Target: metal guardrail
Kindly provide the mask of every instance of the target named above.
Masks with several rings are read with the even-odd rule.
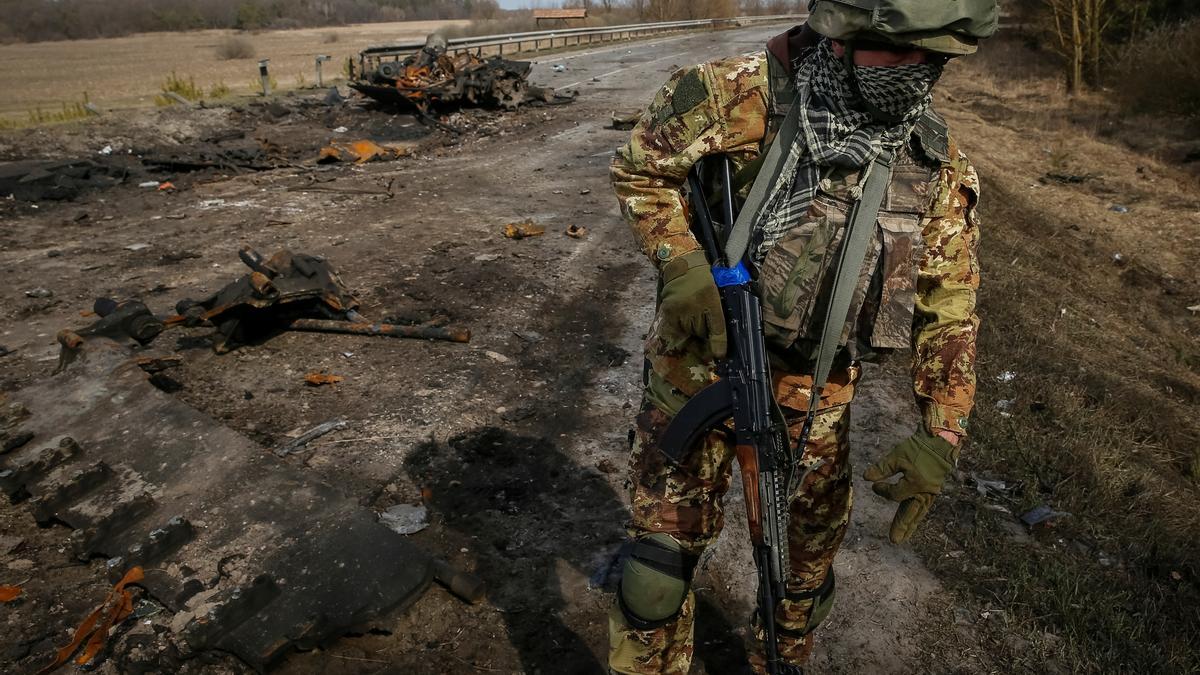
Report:
[[[806,14],[792,15],[751,16],[721,19],[711,19],[663,22],[614,26],[574,28],[462,38],[448,39],[448,51],[453,53],[474,52],[482,56],[484,49],[494,49],[502,55],[508,52],[538,51],[576,45],[615,41],[662,33],[737,26],[768,22],[802,19]],[[426,45],[423,41],[371,46],[360,53],[360,66],[365,59],[382,59],[406,56]]]

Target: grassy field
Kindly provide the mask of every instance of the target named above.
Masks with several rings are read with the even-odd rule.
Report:
[[[326,77],[341,76],[346,59],[368,45],[392,41],[420,39],[438,27],[468,22],[430,21],[374,24],[252,33],[214,30],[183,33],[149,33],[120,38],[5,45],[0,45],[0,92],[0,118],[27,119],[33,110],[61,111],[63,104],[80,103],[85,97],[103,109],[151,106],[165,79],[173,72],[185,79],[194,78],[197,87],[207,91],[222,83],[234,93],[249,93],[258,81],[257,60],[269,57],[271,73],[282,88],[315,83],[314,56],[327,53],[334,59],[325,65]],[[235,36],[253,46],[253,57],[224,59],[218,53],[223,44]]]
[[[1128,117],[1104,92],[1065,97],[1058,74],[1018,39],[995,41],[951,73],[943,109],[983,177],[983,226],[979,393],[971,438],[959,470],[997,483],[961,488],[938,507],[919,547],[932,569],[959,594],[963,622],[973,624],[990,644],[987,668],[1000,672],[1075,673],[1198,673],[1200,666],[1196,637],[1200,622],[1200,400],[1200,290],[1194,265],[1200,254],[1198,183],[1188,164],[1173,164],[1135,149],[1137,135],[1159,134],[1162,157],[1179,156],[1168,147],[1188,143],[1185,120]],[[1028,533],[1015,517],[1043,505],[1065,513]]]

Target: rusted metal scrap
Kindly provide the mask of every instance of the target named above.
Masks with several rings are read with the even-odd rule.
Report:
[[[349,142],[332,142],[320,150],[317,163],[322,164],[351,161],[358,164],[379,160],[389,160],[405,156],[410,152],[406,146],[386,143],[382,144],[369,140],[358,140]]]
[[[527,81],[533,63],[522,61],[515,61],[496,56],[485,58],[469,53],[449,54],[446,38],[436,33],[429,36],[425,46],[418,52],[401,59],[394,50],[385,47],[368,49],[360,54],[360,80],[349,85],[361,93],[378,101],[411,109],[427,116],[431,111],[468,106],[499,107],[512,110],[528,102],[558,103],[573,100],[573,96],[557,94],[553,89],[534,86]]]
[[[97,299],[93,311],[100,319],[85,329],[60,331],[58,338],[61,348],[59,364],[54,373],[62,372],[78,355],[90,337],[105,337],[124,343],[132,341],[144,347],[169,328],[210,326],[216,329],[211,338],[214,351],[223,354],[243,345],[257,343],[285,331],[314,332],[469,342],[470,330],[443,326],[444,317],[435,317],[412,326],[372,322],[357,312],[359,304],[328,261],[321,257],[281,250],[267,259],[247,246],[238,252],[240,258],[252,272],[236,279],[209,297],[200,300],[184,299],[176,304],[176,314],[159,318],[137,299],[120,302],[105,298]]]
[[[241,345],[262,341],[283,329],[295,318],[318,316],[341,318],[358,307],[358,301],[350,292],[326,259],[283,249],[267,259],[247,246],[238,252],[239,258],[251,269],[251,273],[235,280],[209,297],[198,301],[189,299],[181,300],[176,306],[179,317],[168,321],[190,326],[211,325],[217,329],[213,337],[213,348],[218,353],[225,353]]]
[[[339,321],[315,319],[297,319],[288,324],[288,329],[294,331],[336,333],[377,336],[387,336],[407,338],[441,340],[463,343],[470,342],[470,330],[424,324],[416,325],[400,325],[376,323],[365,321]]]
[[[61,346],[59,361],[54,373],[62,371],[77,357],[86,337],[102,336],[122,342],[131,340],[141,345],[147,345],[165,330],[166,324],[158,318],[140,301],[132,300],[121,303],[105,298],[100,298],[94,303],[93,311],[100,319],[87,328],[77,331],[66,329],[59,332],[57,339]]]
[[[190,325],[210,324],[218,328],[212,344],[218,353],[225,353],[240,345],[258,341],[284,330],[398,337],[468,342],[471,333],[464,329],[451,329],[429,325],[415,326],[396,326],[371,322],[357,312],[358,303],[326,259],[282,250],[267,260],[247,246],[238,255],[252,270],[251,274],[236,280],[205,300],[197,301],[185,300],[178,303],[176,308],[184,323]]]

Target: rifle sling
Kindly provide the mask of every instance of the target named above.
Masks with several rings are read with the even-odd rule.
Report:
[[[816,356],[806,429],[811,429],[811,422],[815,415],[822,391],[827,381],[847,320],[852,299],[858,284],[862,267],[875,232],[878,215],[889,186],[894,153],[886,148],[870,165],[861,197],[854,203],[848,218],[847,230],[844,234],[831,293]]]
[[[748,194],[725,243],[725,260],[728,266],[733,266],[742,260],[748,246],[753,228],[759,213],[785,164],[791,147],[798,133],[799,127],[799,117],[802,107],[798,101],[794,101],[775,136],[762,156],[760,167]]]

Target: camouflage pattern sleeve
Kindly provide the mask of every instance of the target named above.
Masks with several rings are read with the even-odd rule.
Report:
[[[624,216],[630,225],[643,252],[659,265],[701,247],[689,230],[681,189],[692,166],[704,155],[730,153],[738,164],[756,153],[765,129],[767,67],[765,53],[731,58],[677,70],[660,90],[633,130],[630,141],[618,150],[611,165],[611,179]]]
[[[952,145],[950,166],[942,170],[931,214],[922,228],[926,249],[919,273],[916,308],[918,323],[914,335],[914,388],[926,428],[931,434],[945,429],[965,436],[969,416],[974,405],[976,344],[979,322],[976,312],[976,298],[980,280],[978,256],[979,224],[977,210],[979,191],[978,176],[966,157]]]

